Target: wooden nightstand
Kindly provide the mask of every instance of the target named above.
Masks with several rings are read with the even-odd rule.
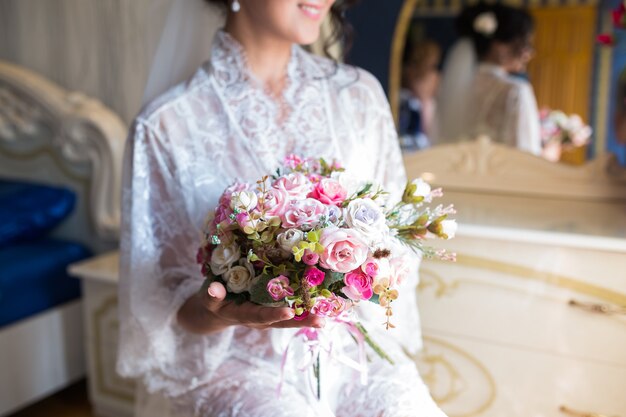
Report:
[[[102,255],[71,265],[69,269],[70,274],[83,280],[83,310],[88,367],[89,395],[96,414],[103,417],[133,417],[133,409],[135,386],[134,381],[122,379],[115,371],[119,325],[117,307],[117,286],[119,275],[119,252],[115,251]]]

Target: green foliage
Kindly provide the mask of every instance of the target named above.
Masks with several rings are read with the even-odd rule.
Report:
[[[260,276],[258,280],[253,284],[250,290],[250,301],[259,304],[266,305],[271,304],[275,304],[276,302],[269,294],[267,290],[267,283],[274,277],[265,274]]]
[[[225,297],[225,301],[233,302],[238,305],[239,305],[247,301],[248,301],[248,295],[245,293],[233,293],[227,292],[226,296]]]
[[[343,273],[335,272],[326,272],[324,282],[323,280],[322,286],[325,288],[330,289],[331,285],[332,285],[338,282],[343,282],[344,275]]]

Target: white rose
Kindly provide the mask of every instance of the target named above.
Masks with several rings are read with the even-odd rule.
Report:
[[[216,247],[212,254],[211,258],[210,265],[212,272],[216,275],[221,275],[225,273],[231,265],[238,261],[241,255],[239,245],[233,244],[229,246],[220,245]]]
[[[350,202],[344,213],[344,218],[347,225],[362,235],[362,237],[370,243],[380,240],[387,229],[385,216],[380,207],[372,199],[357,199]]]
[[[301,230],[297,229],[288,229],[287,231],[280,233],[277,237],[277,241],[280,247],[285,251],[291,253],[293,247],[299,244],[304,238],[304,234]]]
[[[233,210],[236,208],[243,211],[250,211],[257,207],[258,200],[257,195],[251,191],[240,191],[238,192],[234,192],[231,197],[231,201],[230,205]]]
[[[447,234],[447,239],[451,239],[454,238],[458,227],[458,225],[455,220],[443,220],[441,223],[442,231],[446,236]]]
[[[345,172],[334,172],[331,174],[331,178],[337,180],[342,187],[347,191],[347,196],[349,197],[362,189],[365,184],[353,176],[344,171]]]
[[[226,271],[223,278],[229,291],[235,293],[241,293],[250,289],[254,275],[254,271],[251,265],[245,260],[241,260],[245,262],[240,262],[240,265],[234,266]]]
[[[417,178],[412,181],[411,184],[415,186],[415,191],[413,192],[412,197],[421,197],[425,199],[430,195],[431,191],[431,186],[421,178]]]

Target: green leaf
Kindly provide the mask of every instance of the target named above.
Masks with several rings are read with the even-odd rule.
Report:
[[[378,294],[374,294],[368,301],[377,304],[379,304],[379,296]]]
[[[233,302],[238,305],[239,305],[247,301],[248,301],[249,296],[245,293],[227,293],[225,299],[225,301]]]
[[[325,274],[325,278],[322,284],[323,288],[328,288],[334,283],[343,281],[344,275],[343,273],[335,272],[328,272]]]
[[[267,284],[273,277],[269,275],[261,275],[258,280],[254,283],[249,291],[250,295],[250,301],[257,304],[268,305],[272,305],[277,303],[269,294],[267,290]]]

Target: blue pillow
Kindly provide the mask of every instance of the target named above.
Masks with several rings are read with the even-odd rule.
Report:
[[[16,242],[23,242],[33,240],[44,236],[70,214],[75,206],[76,198],[75,194],[69,189],[31,183],[5,180],[0,180],[0,247]]]

